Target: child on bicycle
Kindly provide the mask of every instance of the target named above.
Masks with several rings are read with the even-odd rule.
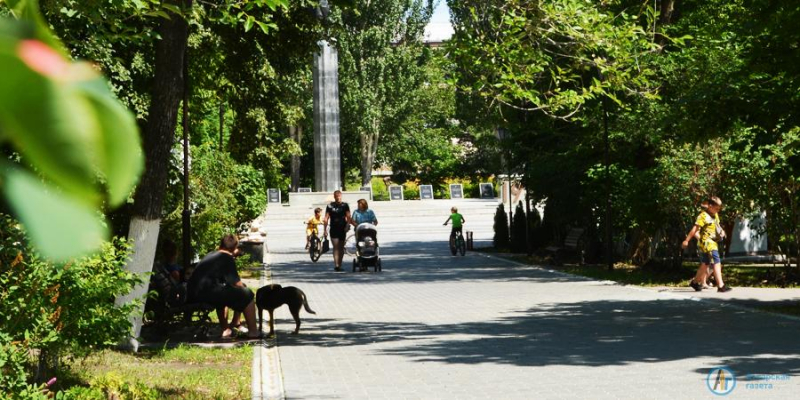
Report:
[[[318,225],[322,224],[321,213],[322,209],[318,207],[314,209],[315,215],[308,219],[307,223],[306,232],[306,237],[307,241],[306,242],[305,249],[309,249],[310,243],[310,237],[314,234],[318,236]]]
[[[451,214],[448,218],[443,225],[446,226],[448,222],[452,221],[452,226],[450,238],[451,244],[455,236],[457,232],[463,235],[463,230],[462,232],[463,224],[465,221],[464,217],[458,211],[457,207],[451,207]]]

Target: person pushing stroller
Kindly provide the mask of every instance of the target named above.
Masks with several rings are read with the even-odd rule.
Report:
[[[377,241],[377,233],[376,226],[378,221],[373,211],[368,208],[368,203],[364,198],[357,201],[358,209],[353,212],[351,216],[351,224],[355,226],[356,246],[356,257],[354,260],[353,271],[359,270],[363,271],[371,266],[375,267],[376,272],[381,270],[381,265]]]

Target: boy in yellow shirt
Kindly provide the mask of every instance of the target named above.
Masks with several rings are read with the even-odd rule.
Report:
[[[718,214],[722,207],[722,201],[715,196],[708,199],[708,208],[699,214],[693,227],[682,244],[683,249],[688,247],[689,242],[699,231],[698,248],[702,251],[701,264],[694,278],[690,282],[690,286],[696,291],[702,290],[708,273],[708,265],[713,266],[713,272],[719,292],[727,292],[733,289],[723,283],[721,270],[722,268],[718,242],[721,242],[725,237],[725,233],[720,224],[720,220]]]
[[[321,213],[321,208],[318,207],[314,209],[315,215],[308,219],[307,223],[306,232],[306,236],[307,240],[306,242],[305,249],[309,249],[310,244],[310,238],[312,233],[317,235],[319,238],[318,229],[318,225],[322,224]]]

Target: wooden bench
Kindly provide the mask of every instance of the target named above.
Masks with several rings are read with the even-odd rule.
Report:
[[[545,248],[546,252],[553,254],[554,258],[554,262],[557,266],[562,264],[561,255],[566,252],[574,253],[578,253],[580,257],[580,264],[584,265],[584,252],[580,245],[581,245],[580,240],[584,232],[584,228],[571,228],[565,238],[562,246],[550,246]]]
[[[207,324],[212,322],[209,315],[215,308],[211,305],[203,303],[188,303],[187,298],[186,286],[180,282],[176,282],[165,268],[159,264],[155,264],[150,282],[150,290],[155,292],[155,297],[147,299],[146,311],[152,314],[152,319],[158,330],[166,333],[170,325],[176,323],[190,325],[198,324],[195,336],[202,339],[209,333]]]

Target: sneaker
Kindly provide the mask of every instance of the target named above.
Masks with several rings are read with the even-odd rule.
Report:
[[[334,270],[335,271],[339,272],[343,270],[342,269],[341,267],[335,267]]]
[[[719,287],[717,291],[720,292],[728,292],[732,290],[733,290],[730,286],[724,285],[726,286]]]
[[[694,290],[698,292],[702,290],[703,288],[702,286],[693,279],[692,279],[689,284],[689,286],[693,288]]]

